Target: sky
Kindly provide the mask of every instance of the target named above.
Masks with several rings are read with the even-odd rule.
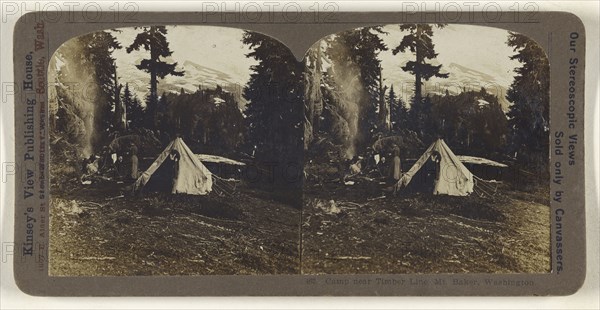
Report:
[[[482,86],[498,85],[497,95],[502,98],[514,77],[514,69],[519,63],[508,58],[515,53],[506,44],[508,32],[504,30],[490,27],[467,25],[449,25],[442,29],[434,29],[433,41],[438,56],[433,63],[442,64],[442,72],[450,73],[450,79],[432,78],[426,87],[425,91],[434,87],[450,87],[450,92],[457,92],[466,84],[479,84],[466,86],[478,89]],[[168,26],[167,38],[173,52],[171,59],[178,62],[180,69],[184,69],[183,64],[188,61],[225,73],[225,77],[220,77],[244,86],[250,78],[250,67],[257,62],[244,56],[251,51],[241,41],[243,30],[232,28],[201,26]],[[409,96],[414,84],[414,77],[400,68],[414,56],[407,52],[393,55],[391,51],[400,41],[405,33],[401,32],[397,24],[382,27],[389,34],[383,36],[384,43],[389,47],[388,51],[380,53],[379,57],[382,63],[384,83],[395,87],[397,93]],[[139,30],[124,28],[121,33],[114,34],[122,44],[124,49],[115,51],[119,75],[137,80],[139,93],[148,87],[138,79],[145,78],[134,66],[143,58],[147,57],[147,51],[135,51],[129,54],[124,50],[134,39]],[[189,82],[189,77],[169,77],[162,83],[182,85]],[[199,75],[194,83],[199,79],[206,78],[206,75]]]

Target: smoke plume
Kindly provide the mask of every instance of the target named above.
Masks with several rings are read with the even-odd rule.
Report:
[[[95,78],[95,65],[84,57],[84,47],[78,38],[73,38],[61,46],[54,54],[50,61],[48,77],[50,87],[49,94],[50,114],[52,130],[55,134],[61,135],[80,147],[81,155],[86,157],[92,154],[97,131],[96,116],[103,105],[100,88]]]
[[[332,61],[331,74],[335,89],[334,93],[335,99],[335,104],[342,122],[347,122],[347,137],[341,137],[344,142],[345,154],[347,158],[352,158],[356,153],[357,144],[360,134],[358,129],[359,123],[359,118],[362,112],[361,110],[362,102],[367,94],[360,75],[360,69],[357,64],[351,61]],[[348,59],[347,55],[349,47],[341,45],[335,45],[335,53],[339,55],[345,55],[340,59]],[[338,126],[344,126],[339,123]]]

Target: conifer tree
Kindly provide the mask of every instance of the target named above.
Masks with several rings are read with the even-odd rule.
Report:
[[[513,82],[507,92],[507,100],[513,103],[508,113],[508,123],[510,130],[510,149],[511,155],[516,154],[517,159],[524,164],[531,165],[535,168],[545,171],[547,167],[549,142],[548,143],[549,125],[549,64],[547,56],[543,50],[537,43],[526,36],[516,33],[509,33],[507,44],[517,53],[509,58],[516,60],[522,65],[515,69],[516,75]]]
[[[305,59],[304,82],[305,92],[304,96],[305,100],[304,142],[305,149],[307,149],[309,144],[318,136],[320,128],[320,120],[324,107],[323,95],[321,89],[321,85],[323,82],[323,63],[323,58],[321,42],[314,46],[307,52]]]
[[[409,72],[415,76],[415,91],[414,100],[417,104],[421,102],[422,96],[422,84],[424,79],[426,81],[433,77],[445,78],[449,77],[447,73],[440,73],[442,65],[433,65],[426,61],[436,58],[438,54],[435,52],[434,45],[432,41],[433,33],[433,27],[429,24],[401,24],[400,30],[409,32],[403,38],[399,45],[392,50],[393,55],[408,50],[415,55],[415,60],[408,61],[402,68],[402,71]],[[437,28],[444,28],[445,24],[437,24]]]
[[[382,76],[382,69],[380,64],[379,67],[379,78],[378,82],[379,88],[379,96],[378,100],[379,116],[380,120],[379,123],[381,132],[388,133],[391,129],[391,113],[390,111],[391,107],[386,99],[386,94],[388,86],[383,83],[384,80]]]
[[[129,111],[129,110],[132,105],[133,100],[133,96],[131,92],[129,87],[129,83],[126,83],[124,88],[121,100],[125,106],[126,111],[130,112]]]
[[[135,118],[141,117],[141,106],[137,107],[134,96],[131,91],[129,87],[129,83],[126,83],[124,87],[123,93],[121,97],[121,101],[125,111],[126,126],[128,130],[129,129],[133,128],[137,125],[134,121],[134,117]]]
[[[157,89],[158,79],[164,79],[167,75],[179,76],[183,76],[185,72],[176,70],[177,62],[173,63],[169,63],[163,59],[170,56],[172,52],[169,47],[169,43],[166,38],[167,30],[166,26],[143,26],[145,27],[135,27],[142,30],[136,37],[134,41],[126,50],[129,54],[134,50],[142,48],[150,53],[148,58],[141,60],[140,64],[136,65],[137,69],[150,73],[150,92],[148,97],[146,109],[147,121],[147,126],[154,127],[156,120],[156,108],[158,101],[158,96]]]
[[[390,117],[391,121],[392,129],[396,131],[406,127],[407,118],[408,112],[407,108],[401,98],[398,97],[394,89],[394,85],[391,85],[386,99],[390,108]]]
[[[409,72],[415,76],[415,82],[414,95],[411,102],[410,119],[410,128],[414,130],[424,139],[427,134],[428,129],[427,127],[430,122],[430,102],[425,102],[423,99],[422,89],[423,81],[428,81],[431,77],[445,78],[449,77],[447,73],[440,73],[442,65],[433,65],[428,61],[436,58],[438,54],[435,51],[435,47],[432,40],[433,34],[433,25],[427,24],[404,24],[400,25],[400,30],[408,32],[403,38],[399,45],[391,51],[395,55],[401,52],[409,51],[415,55],[415,59],[407,62],[402,68],[403,71]],[[445,24],[436,24],[436,28],[444,28]]]
[[[155,124],[156,128],[161,130],[162,131],[168,130],[169,128],[168,123],[165,117],[167,113],[168,105],[168,101],[167,94],[163,92],[158,101],[155,112],[156,116]]]
[[[259,62],[251,67],[252,72],[250,80],[244,89],[243,96],[248,102],[245,112],[247,127],[247,141],[250,153],[254,153],[257,159],[281,161],[292,160],[300,154],[303,147],[302,139],[303,135],[302,123],[303,119],[303,94],[304,90],[302,80],[303,64],[298,62],[286,47],[277,41],[263,34],[252,32],[245,32],[242,40],[252,51],[246,55]]]

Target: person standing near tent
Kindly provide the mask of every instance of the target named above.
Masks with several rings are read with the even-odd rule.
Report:
[[[170,153],[168,157],[168,161],[169,161],[168,165],[169,169],[169,174],[171,178],[172,182],[172,187],[170,188],[175,188],[177,181],[179,169],[179,164],[180,154],[177,150],[173,149]]]
[[[401,165],[400,152],[399,147],[395,146],[392,153],[393,154],[392,163],[391,163],[393,167],[392,170],[392,175],[394,183],[399,181],[402,175],[402,169]]]
[[[376,156],[376,155],[372,147],[368,147],[367,149],[365,158],[364,162],[365,162],[363,170],[366,174],[370,174],[372,172],[377,170],[377,165],[379,160],[379,156]]]
[[[138,149],[136,145],[132,142],[130,144],[130,168],[131,166],[130,175],[131,179],[136,180],[138,176],[138,159],[137,155]]]
[[[379,154],[377,154],[381,156],[379,156],[379,160],[377,166],[377,168],[381,176],[385,178],[386,182],[388,180],[389,176],[388,169],[388,165],[386,157]]]
[[[441,154],[437,151],[432,151],[432,153],[430,159],[433,164],[433,169],[432,173],[434,180],[431,184],[432,184],[432,186],[431,190],[435,189],[439,181],[440,177],[440,170]]]
[[[114,178],[117,180],[121,180],[126,174],[125,169],[126,169],[122,154],[121,156],[116,154],[117,157],[114,163],[114,171],[115,173]]]

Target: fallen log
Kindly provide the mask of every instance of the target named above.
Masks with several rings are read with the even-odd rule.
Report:
[[[337,204],[340,205],[353,205],[359,208],[361,208],[368,204],[369,203],[361,204],[349,201],[338,201]]]
[[[117,258],[113,257],[73,257],[70,259],[79,260],[114,260]]]
[[[94,202],[90,201],[83,201],[79,202],[80,207],[82,207],[82,206],[80,205],[85,204],[89,204],[99,207],[105,207],[105,206],[99,203]],[[89,207],[83,207],[84,208],[91,208]]]
[[[109,201],[122,198],[126,196],[123,195],[118,195],[120,196],[110,197],[104,200]]]
[[[362,256],[335,256],[337,257],[332,257],[329,259],[340,260],[370,260],[371,258],[372,257]]]
[[[387,197],[384,195],[382,195],[382,196],[370,198],[366,199],[369,201],[372,201],[382,199]]]

